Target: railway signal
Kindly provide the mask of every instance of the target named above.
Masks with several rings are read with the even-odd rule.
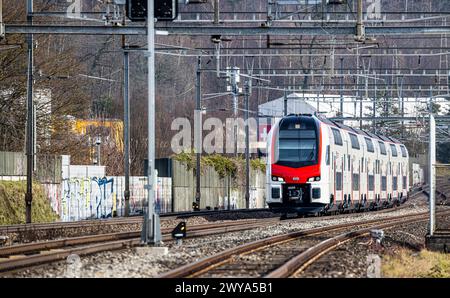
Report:
[[[154,0],[154,17],[159,21],[172,21],[177,18],[178,14],[178,0]],[[147,0],[126,0],[126,13],[128,18],[132,21],[145,21],[147,17]]]
[[[171,232],[173,238],[176,239],[177,244],[180,245],[182,244],[182,239],[186,237],[186,222],[182,221],[184,222],[181,222],[173,229],[172,234]]]

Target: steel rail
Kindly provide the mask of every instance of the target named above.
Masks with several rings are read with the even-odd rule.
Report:
[[[43,223],[21,224],[0,226],[0,233],[8,233],[27,232],[41,230],[72,228],[82,228],[90,226],[102,226],[106,225],[129,224],[137,223],[143,221],[143,216],[133,216],[128,218],[115,218],[107,219],[85,220],[69,222],[57,222]],[[220,214],[249,213],[268,211],[270,210],[266,208],[260,208],[256,209],[245,209],[223,210],[212,210],[185,212],[175,212],[160,214],[161,217],[167,220],[177,218],[186,218],[198,216],[206,216]]]
[[[321,27],[295,27],[279,26],[267,27],[245,26],[223,27],[219,26],[215,27],[211,26],[159,26],[155,29],[166,31],[171,35],[196,35],[200,36],[205,35],[228,35],[232,36],[253,35],[275,35],[279,36],[284,35],[292,36],[297,35],[355,35],[355,27],[346,26],[325,28]],[[22,24],[5,24],[5,34],[64,34],[87,35],[147,35],[147,28],[144,26],[131,26],[119,27],[109,26],[87,25],[35,25],[31,26]],[[443,34],[450,33],[450,26],[395,26],[369,27],[366,27],[366,35],[397,35],[418,34],[422,35],[433,34]]]
[[[84,239],[80,239],[84,237],[77,237],[77,239],[68,239],[64,242],[55,242],[46,246],[45,243],[38,243],[40,247],[46,249],[54,249],[42,251],[38,254],[28,255],[13,255],[13,258],[9,258],[4,260],[0,260],[0,272],[6,272],[27,267],[38,265],[45,263],[58,261],[62,260],[71,254],[76,254],[82,256],[100,252],[129,248],[137,246],[141,244],[140,231],[115,234],[99,235],[102,239],[101,241],[108,241],[101,243],[92,243],[98,242],[95,236],[89,236]],[[207,225],[193,229],[188,233],[188,238],[198,237],[244,230],[262,227],[275,221],[273,219],[262,222],[239,224],[222,223],[220,224],[206,227]],[[7,252],[20,253],[28,253],[31,251],[36,251],[37,246],[33,247],[31,245],[13,249],[5,248],[5,256]],[[65,248],[58,249],[62,244],[73,245],[82,243],[89,244],[78,247],[63,246]],[[167,241],[173,240],[171,234],[164,234],[162,240]],[[128,237],[128,239],[120,239],[120,237]]]
[[[302,237],[325,233],[330,231],[337,230],[354,226],[355,224],[362,225],[384,222],[388,220],[406,219],[409,218],[428,214],[426,212],[417,214],[397,216],[397,217],[377,219],[360,222],[347,223],[325,227],[318,228],[302,231],[288,233],[258,240],[232,248],[226,250],[222,252],[209,257],[204,258],[196,262],[182,266],[157,276],[161,278],[179,278],[192,276],[196,276],[216,267],[216,266],[226,262],[235,255],[243,254],[269,246],[288,241]]]
[[[401,218],[388,223],[384,223],[379,225],[376,225],[354,231],[344,233],[321,242],[311,247],[305,251],[299,254],[265,276],[267,278],[285,278],[297,274],[323,255],[332,250],[342,245],[350,240],[360,237],[368,235],[372,229],[376,229],[391,228],[398,225],[402,225],[414,222],[426,221],[428,213],[424,213],[410,218]],[[450,211],[440,213],[441,216],[450,214]]]
[[[62,239],[47,241],[21,244],[8,246],[0,247],[0,258],[20,254],[27,254],[38,251],[61,248],[69,246],[91,244],[91,243],[120,240],[132,238],[140,236],[140,230],[135,231],[112,233],[94,235],[77,237],[71,237]],[[211,224],[204,224],[194,225],[188,228],[187,237],[191,237],[202,236],[204,231],[215,233],[226,232],[235,229],[237,225],[240,229],[248,226],[252,229],[255,225],[268,224],[279,221],[278,219],[269,219],[262,222],[255,219],[251,220],[243,220],[235,222],[227,222]],[[170,234],[173,228],[163,228],[162,232],[165,236],[167,241],[171,239]],[[198,233],[198,231],[203,231],[202,233]]]
[[[37,243],[32,243],[1,248],[0,251],[0,257],[10,256],[14,256],[13,258],[0,261],[0,272],[4,272],[61,260],[73,253],[80,255],[87,255],[104,251],[121,249],[133,247],[141,244],[139,237],[141,231],[134,231],[130,232],[126,232],[96,235],[92,236],[77,237]],[[254,219],[236,222],[227,222],[215,224],[209,224],[195,225],[188,229],[187,237],[191,238],[217,234],[252,229],[264,226],[281,221],[278,219],[268,218],[262,221]],[[163,241],[171,241],[170,228],[164,229]],[[380,211],[380,213],[393,211],[397,209],[385,209]],[[305,234],[318,232],[318,229],[305,232],[300,232]],[[29,254],[35,252],[40,253],[27,256],[16,254]],[[84,245],[80,247],[72,247],[77,245]],[[341,226],[348,226],[347,223]],[[419,193],[414,193],[412,197]],[[339,228],[338,225],[333,228]],[[97,243],[102,241],[105,243]]]

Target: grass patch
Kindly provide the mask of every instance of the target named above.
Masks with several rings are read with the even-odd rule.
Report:
[[[25,223],[25,205],[26,181],[0,181],[0,225],[16,224]],[[57,214],[52,209],[44,191],[43,187],[39,184],[33,182],[32,220],[34,222],[52,222],[58,219]]]
[[[382,264],[382,271],[383,277],[415,278],[450,278],[450,254],[446,254],[424,250],[419,253],[412,253],[410,250],[402,249],[394,255],[384,256]]]

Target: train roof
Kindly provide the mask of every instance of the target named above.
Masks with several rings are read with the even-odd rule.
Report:
[[[353,133],[366,137],[368,137],[382,141],[387,142],[393,143],[402,144],[399,140],[395,139],[395,138],[369,132],[359,129],[351,127],[339,122],[331,120],[319,114],[315,114],[316,117],[322,122],[335,127],[346,130]],[[300,116],[309,116],[307,115],[297,115]]]

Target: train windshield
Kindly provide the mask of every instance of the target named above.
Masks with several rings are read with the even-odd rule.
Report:
[[[276,164],[292,167],[299,167],[317,164],[318,160],[318,145],[317,130],[315,122],[313,118],[294,117],[290,117],[282,120],[280,124],[278,143],[278,159]]]

